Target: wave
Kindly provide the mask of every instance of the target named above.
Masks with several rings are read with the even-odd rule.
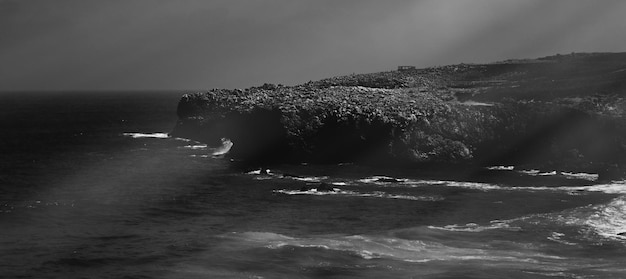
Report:
[[[191,154],[193,155],[189,155],[189,157],[196,158],[211,158],[214,156],[203,154],[204,155]]]
[[[584,173],[576,173],[566,172],[562,172],[561,174],[568,178],[577,179],[581,179],[593,181],[597,181],[599,177],[599,175],[598,174]]]
[[[539,170],[534,169],[528,170],[516,170],[514,166],[491,166],[485,168],[489,170],[500,171],[515,171],[522,174],[532,176],[561,176],[567,179],[576,179],[594,181],[598,180],[599,176],[598,174],[590,173],[585,173],[581,172],[575,173],[576,172],[558,171],[554,170],[552,171],[542,172]]]
[[[262,179],[269,179],[274,178],[283,179],[290,179],[305,182],[320,182],[324,181],[335,186],[356,186],[360,184],[375,185],[381,187],[401,187],[414,188],[428,186],[457,187],[482,191],[540,191],[563,192],[573,195],[579,194],[585,192],[600,192],[608,194],[626,194],[626,181],[615,181],[607,183],[583,186],[508,186],[504,185],[480,182],[445,180],[417,179],[391,177],[377,175],[354,180],[335,178],[330,178],[327,176],[301,176],[286,174],[275,174],[268,171]],[[587,177],[591,179],[597,175],[582,173],[564,173],[573,177]],[[259,170],[246,173],[249,174],[261,174]]]
[[[573,246],[578,245],[575,243],[571,242],[561,239],[567,235],[565,233],[555,232],[551,232],[550,236],[547,237],[547,239],[564,245]]]
[[[604,205],[593,206],[590,214],[584,218],[584,224],[592,228],[600,235],[611,238],[626,240],[626,216],[626,196],[621,196]]]
[[[121,134],[124,136],[128,136],[134,138],[145,138],[164,139],[171,139],[172,137],[167,133],[161,132],[149,133],[129,132],[125,132]],[[184,138],[176,137],[172,139],[174,139],[179,141],[200,143],[199,142],[194,140]]]
[[[226,138],[223,138],[221,139],[222,145],[214,150],[212,154],[214,156],[219,156],[224,155],[229,152],[234,144],[231,140]]]
[[[220,236],[241,243],[243,242],[253,246],[261,246],[269,249],[300,248],[309,248],[330,250],[351,253],[367,260],[386,258],[408,262],[421,263],[436,261],[471,261],[478,260],[514,263],[541,263],[551,260],[565,260],[561,257],[544,254],[531,249],[523,250],[500,249],[486,245],[480,246],[483,248],[459,247],[449,246],[439,242],[419,240],[412,240],[388,236],[373,236],[361,235],[339,236],[334,235],[326,236],[297,238],[275,233],[263,232],[245,232],[241,233],[231,233]]]
[[[246,174],[253,175],[273,175],[273,174],[270,169],[262,168],[260,169],[254,170],[246,172]]]
[[[454,181],[438,180],[426,180],[388,177],[384,176],[373,176],[357,180],[359,183],[374,184],[379,186],[394,187],[411,187],[434,186],[457,187],[485,191],[497,190],[510,191],[560,191],[572,193],[588,191],[589,192],[601,192],[609,194],[626,194],[626,181],[615,181],[611,183],[600,184],[585,186],[527,186],[519,187],[477,182]],[[382,183],[380,179],[384,179]]]
[[[262,169],[258,169],[246,172],[246,174],[251,175],[260,175],[255,179],[269,179],[273,178],[282,179],[288,179],[305,182],[321,182],[330,178],[327,176],[302,176],[284,173],[273,173],[270,169],[264,168],[260,168]],[[347,182],[331,182],[331,184],[338,186],[347,185]]]
[[[391,194],[379,191],[372,192],[368,193],[362,193],[354,191],[350,191],[342,190],[338,188],[334,188],[329,191],[319,191],[315,188],[305,190],[276,190],[273,192],[289,195],[315,195],[320,196],[329,195],[338,196],[361,197],[381,198],[392,199],[410,200],[417,201],[440,201],[444,199],[443,197],[439,196],[415,196],[407,195]]]
[[[528,170],[516,170],[514,166],[491,166],[485,168],[489,170],[500,171],[515,171],[522,174],[532,176],[561,176],[567,179],[579,179],[584,180],[595,181],[599,178],[598,174],[578,172],[579,173],[563,171],[558,171],[554,170],[552,171],[542,172],[539,170],[534,169]]]
[[[514,166],[490,166],[492,167],[488,167],[485,169],[492,170],[497,170],[506,171],[510,171],[514,170]]]
[[[396,178],[385,176],[373,176],[357,180],[357,182],[368,184],[372,184],[380,186],[393,187],[410,187],[433,186],[439,186],[458,187],[482,190],[497,190],[506,189],[498,185],[485,183],[475,182],[450,181],[442,180],[428,180],[418,179]]]
[[[578,172],[579,173],[569,172],[560,172],[555,170],[547,172],[542,172],[538,170],[522,170],[516,171],[525,175],[534,176],[561,176],[567,179],[576,179],[592,181],[597,181],[599,177],[599,174]]]
[[[394,183],[401,183],[410,181],[409,179],[401,178],[395,178],[387,176],[373,176],[369,177],[357,180],[358,182],[365,183],[381,184],[384,185]]]
[[[481,226],[475,223],[469,223],[464,225],[460,225],[454,224],[455,225],[437,226],[428,226],[429,229],[450,231],[457,232],[482,232],[488,230],[499,230],[503,229],[508,230],[514,230],[516,231],[521,229],[518,227],[513,227],[506,221],[495,220],[491,221],[489,225]]]
[[[320,182],[323,180],[328,179],[328,176],[313,176],[309,177],[291,176],[282,176],[284,177],[299,181],[308,182]]]
[[[129,136],[133,138],[154,138],[165,139],[170,138],[169,134],[167,133],[158,132],[156,133],[146,133],[130,132],[126,132],[122,134],[125,136]]]
[[[205,144],[198,144],[194,145],[186,145],[182,147],[185,148],[195,150],[199,150],[206,149],[208,146]]]
[[[476,233],[491,230],[536,230],[538,226],[548,228],[552,230],[556,227],[569,232],[568,239],[584,239],[592,241],[617,240],[626,243],[626,196],[619,196],[608,203],[597,205],[590,205],[552,213],[535,214],[507,220],[495,220],[485,225],[480,225],[473,223],[462,225],[428,226],[429,229],[450,231],[457,232],[472,232]],[[567,245],[576,245],[575,243],[563,239],[567,234],[557,231],[553,231],[546,238],[552,241]]]
[[[509,188],[534,190],[539,191],[555,191],[578,192],[585,192],[583,191],[592,192],[602,192],[608,194],[626,194],[626,181],[621,181],[612,183],[592,185],[588,186],[571,186],[549,187],[509,187]]]

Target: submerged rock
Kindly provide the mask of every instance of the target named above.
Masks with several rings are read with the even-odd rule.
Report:
[[[578,54],[477,65],[456,65],[410,71],[396,71],[339,77],[293,86],[264,85],[243,90],[214,89],[208,92],[183,95],[178,106],[179,120],[172,134],[217,145],[223,137],[230,139],[233,145],[228,155],[241,160],[253,162],[311,162],[332,163],[349,161],[383,165],[414,165],[418,166],[451,165],[487,166],[494,165],[521,165],[529,168],[546,168],[599,173],[603,180],[623,176],[626,156],[626,122],[624,117],[626,109],[626,54]]]

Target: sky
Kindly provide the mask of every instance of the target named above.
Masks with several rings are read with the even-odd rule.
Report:
[[[292,85],[333,76],[394,70],[399,64],[423,67],[463,63],[484,63],[516,58],[531,58],[575,52],[626,52],[626,41],[623,35],[626,28],[626,1],[620,0],[286,0],[31,0],[0,0],[0,91],[163,90],[204,90],[214,88],[243,88],[269,83]]]

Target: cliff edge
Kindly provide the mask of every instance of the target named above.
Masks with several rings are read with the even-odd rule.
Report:
[[[537,59],[511,60],[487,64],[466,64],[336,77],[294,86],[287,86],[267,84],[242,90],[214,89],[206,92],[183,95],[178,106],[178,122],[171,135],[218,145],[221,138],[229,138],[234,144],[228,156],[252,162],[358,162],[370,164],[430,166],[434,165],[479,167],[493,165],[513,165],[533,168],[596,172],[604,179],[624,178],[626,151],[626,100],[626,53],[588,53],[551,56]]]

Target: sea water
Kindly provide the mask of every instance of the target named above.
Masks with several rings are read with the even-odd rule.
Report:
[[[598,183],[594,174],[517,169],[513,166],[493,166],[476,176],[412,169],[389,169],[361,166],[349,162],[333,165],[302,164],[243,167],[228,160],[228,148],[238,143],[224,139],[221,147],[168,136],[176,121],[176,104],[183,92],[84,92],[58,93],[4,93],[0,95],[0,272],[1,278],[626,278],[626,238],[619,234],[626,231],[626,182]]]

